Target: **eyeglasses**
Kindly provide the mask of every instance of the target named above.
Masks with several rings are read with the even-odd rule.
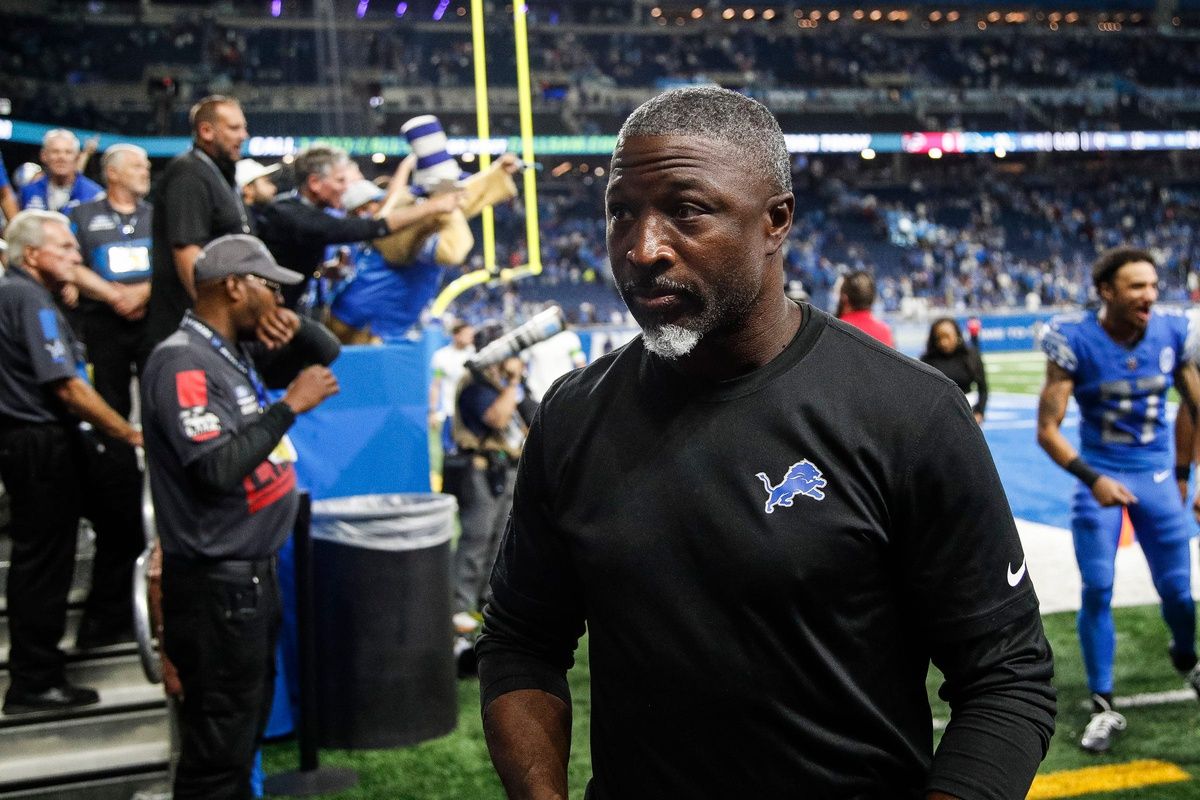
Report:
[[[278,294],[282,294],[282,286],[278,283],[261,277],[257,275],[250,274],[243,276],[246,278],[265,287],[273,293]]]

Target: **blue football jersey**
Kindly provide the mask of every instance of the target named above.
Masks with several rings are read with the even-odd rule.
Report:
[[[1174,371],[1185,361],[1195,361],[1200,343],[1200,327],[1193,316],[1176,311],[1154,308],[1144,337],[1131,349],[1117,343],[1104,331],[1095,311],[1055,316],[1041,335],[1041,345],[1048,358],[1071,375],[1074,381],[1074,395],[1081,414],[1081,451],[1083,458],[1098,469],[1131,471],[1162,470],[1173,466],[1173,433],[1166,416],[1166,394],[1173,384]]]

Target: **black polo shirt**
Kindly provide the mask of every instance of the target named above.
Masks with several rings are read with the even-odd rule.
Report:
[[[174,260],[174,248],[192,245],[202,246],[223,235],[239,233],[254,233],[253,223],[243,204],[235,183],[232,163],[219,165],[200,150],[192,149],[173,160],[155,186],[150,198],[155,210],[152,221],[152,288],[147,313],[147,335],[153,343],[160,341],[173,333],[192,301],[178,276]]]
[[[49,291],[22,268],[13,266],[0,279],[0,369],[0,421],[10,424],[14,422],[50,423],[70,421],[70,417],[49,389],[49,385],[78,374],[83,360],[82,350]]]

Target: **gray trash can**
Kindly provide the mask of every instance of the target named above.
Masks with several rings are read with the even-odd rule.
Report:
[[[450,603],[450,541],[457,509],[455,498],[438,494],[391,494],[328,499],[313,503],[312,522],[318,720],[321,746],[342,749],[371,749],[404,746],[443,735],[456,728],[457,694]]]

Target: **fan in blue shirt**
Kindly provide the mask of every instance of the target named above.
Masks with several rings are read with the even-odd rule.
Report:
[[[83,203],[92,200],[103,191],[101,186],[78,172],[78,161],[81,148],[79,140],[73,132],[65,129],[54,129],[45,133],[40,158],[44,168],[44,175],[22,187],[20,194],[20,203],[23,210],[27,208],[60,211],[70,202]]]

